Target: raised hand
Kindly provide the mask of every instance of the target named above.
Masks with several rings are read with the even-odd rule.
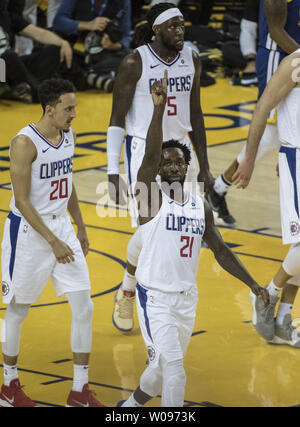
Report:
[[[167,84],[168,72],[169,71],[165,70],[164,75],[163,82],[157,81],[154,82],[151,88],[151,92],[154,105],[155,106],[165,106],[167,99]]]

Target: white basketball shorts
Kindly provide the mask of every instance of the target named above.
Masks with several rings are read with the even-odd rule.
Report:
[[[136,301],[138,318],[141,330],[148,354],[149,363],[154,367],[158,366],[160,355],[163,355],[165,359],[170,362],[184,358],[193,330],[195,319],[198,296],[197,287],[193,288],[188,292],[178,293],[168,293],[146,289],[137,283],[137,296]]]
[[[283,244],[292,244],[300,241],[300,220],[299,216],[300,210],[300,150],[294,147],[281,146],[279,153],[279,172],[280,194],[281,221],[282,229],[282,236]]]
[[[5,223],[2,244],[2,295],[4,304],[9,304],[13,297],[15,297],[15,302],[22,304],[30,304],[39,300],[42,292],[48,280],[50,279],[55,289],[57,296],[61,296],[69,292],[85,290],[90,290],[90,282],[87,264],[79,241],[76,236],[75,231],[72,225],[68,214],[60,216],[48,215],[42,216],[45,223],[50,230],[61,240],[71,247],[74,253],[75,261],[64,264],[58,263],[50,246],[42,236],[32,228],[24,218],[15,215],[11,212],[8,216]]]
[[[137,204],[135,200],[133,195],[135,186],[137,182],[137,178],[138,172],[145,154],[145,146],[146,142],[145,139],[140,138],[127,135],[125,143],[125,169],[128,179],[129,190],[130,198],[130,202],[129,209],[131,217],[131,224],[133,228],[138,227],[138,213]],[[194,151],[190,140],[188,136],[187,136],[179,141],[179,142],[186,145],[191,151],[191,161],[187,172],[186,183],[193,182],[197,182],[197,166]]]

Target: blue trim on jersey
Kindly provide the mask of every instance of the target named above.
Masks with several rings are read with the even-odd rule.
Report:
[[[294,189],[294,205],[298,216],[299,218],[299,214],[298,193],[297,185],[296,170],[296,152],[297,148],[291,147],[281,146],[280,151],[278,152],[285,153],[287,158],[287,159],[292,179],[293,179]]]
[[[51,147],[57,149],[63,144],[64,140],[64,132],[62,131],[61,141],[60,142],[57,146],[52,144],[51,142],[47,140],[44,136],[40,134],[38,130],[33,126],[35,125],[29,124],[29,126],[41,139]]]
[[[145,45],[147,46],[151,54],[157,59],[165,65],[170,66],[176,63],[178,60],[180,56],[180,53],[178,53],[177,57],[170,63],[169,63],[165,61],[156,54],[154,50],[153,50],[149,44]]]
[[[147,331],[148,334],[151,340],[152,341],[153,341],[150,329],[150,325],[149,320],[147,313],[147,299],[148,301],[147,293],[148,291],[142,287],[138,282],[136,285],[137,292],[138,290],[138,295],[140,304],[144,311],[145,324]]]
[[[10,234],[11,250],[11,254],[9,267],[9,271],[11,280],[12,280],[14,266],[15,260],[16,248],[17,240],[19,229],[21,218],[21,217],[14,215],[11,211],[8,216],[10,220]]]
[[[175,203],[176,204],[182,207],[186,205],[189,202],[191,193],[188,193],[188,195],[187,200],[183,203],[178,202],[175,200],[170,199],[169,204]]]
[[[131,174],[131,144],[133,137],[134,136],[128,136],[127,134],[126,138],[125,145],[127,157],[128,165],[128,174],[130,189],[131,190],[132,179]],[[133,194],[132,195],[133,197]]]

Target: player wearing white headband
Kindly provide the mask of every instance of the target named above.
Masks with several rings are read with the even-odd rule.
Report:
[[[123,204],[127,189],[124,182],[119,178],[119,167],[125,129],[127,133],[124,151],[125,155],[125,164],[128,180],[131,185],[131,195],[132,199],[138,171],[144,158],[146,134],[149,127],[153,111],[153,106],[150,88],[155,81],[163,79],[164,71],[168,69],[168,98],[163,120],[163,141],[175,139],[191,148],[191,142],[194,149],[186,181],[191,182],[205,182],[206,191],[213,187],[214,180],[209,170],[206,145],[206,138],[203,117],[200,101],[200,83],[201,65],[199,57],[191,48],[184,45],[184,20],[180,11],[171,3],[159,3],[151,8],[147,15],[147,24],[140,27],[141,38],[139,47],[132,53],[125,57],[119,68],[114,88],[112,112],[107,134],[108,178],[115,192],[111,197],[115,197],[117,203]],[[117,294],[113,318],[114,326],[123,331],[130,331],[133,327],[133,306],[136,282],[134,277],[126,271],[122,285]],[[137,226],[137,209],[132,209],[131,214],[133,228]],[[197,176],[196,156],[200,171]]]

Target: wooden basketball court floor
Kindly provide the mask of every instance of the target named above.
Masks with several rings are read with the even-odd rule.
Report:
[[[251,308],[248,288],[220,268],[207,248],[200,254],[198,275],[199,301],[194,331],[185,360],[187,377],[185,405],[193,407],[223,406],[228,407],[288,407],[300,404],[300,374],[297,368],[300,358],[300,350],[291,347],[270,345],[257,335],[251,323]],[[99,92],[78,93],[77,119],[72,124],[78,135],[74,171],[74,178],[90,242],[90,251],[87,257],[91,278],[94,307],[93,330],[93,347],[90,362],[90,386],[105,405],[112,407],[137,387],[147,358],[136,315],[134,331],[127,334],[117,331],[112,324],[113,296],[123,277],[127,243],[133,232],[126,207],[115,212],[111,201],[104,212],[103,186],[106,180],[106,135],[111,109],[111,95]],[[71,312],[65,298],[57,298],[49,282],[39,302],[33,305],[23,325],[19,361],[20,382],[26,385],[26,392],[43,406],[63,406],[72,384],[73,371],[70,344],[70,332]],[[252,182],[247,190],[231,189],[228,195],[228,206],[237,220],[236,229],[219,227],[222,236],[261,285],[267,284],[277,270],[287,251],[281,241],[278,184],[276,174],[276,153],[272,153],[257,166]],[[216,177],[233,160],[244,144],[257,94],[257,88],[232,87],[227,79],[219,79],[216,85],[202,89],[202,107],[205,114],[209,159],[212,172]],[[40,106],[0,100],[0,239],[8,211],[11,194],[10,187],[8,150],[10,139],[24,126],[39,119],[41,112]],[[300,317],[300,301],[298,297],[294,306],[293,318]],[[4,322],[5,306],[0,304],[0,323]],[[156,397],[146,406],[160,406],[160,398]],[[0,358],[0,375],[4,374],[2,362]]]

